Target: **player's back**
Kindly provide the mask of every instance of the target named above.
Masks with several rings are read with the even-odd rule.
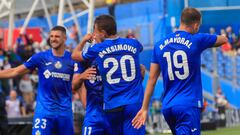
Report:
[[[163,80],[164,86],[164,93],[162,99],[164,109],[165,108],[171,107],[176,105],[180,105],[198,107],[202,107],[202,95],[201,74],[200,67],[201,65],[200,58],[202,51],[207,48],[212,47],[216,40],[216,36],[207,34],[191,34],[187,32],[183,31],[178,31],[174,33],[169,35],[158,43],[156,45],[154,49],[153,62],[159,64],[162,71]]]
[[[103,80],[104,90],[104,109],[112,109],[124,105],[137,103],[141,103],[143,98],[143,90],[141,82],[141,76],[139,58],[139,54],[143,49],[141,44],[137,40],[133,39],[119,38],[114,39],[107,39],[103,42],[95,46],[98,51],[98,56],[96,60],[98,64],[101,75]]]

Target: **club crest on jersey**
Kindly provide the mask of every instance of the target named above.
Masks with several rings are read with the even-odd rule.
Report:
[[[41,133],[38,129],[35,133],[35,135],[41,135]]]
[[[54,66],[58,69],[60,69],[62,66],[63,65],[59,62],[61,61],[57,61]]]

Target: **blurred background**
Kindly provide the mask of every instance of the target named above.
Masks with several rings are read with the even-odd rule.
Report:
[[[130,38],[136,38],[143,44],[144,48],[140,58],[142,64],[149,70],[153,46],[155,43],[168,34],[178,29],[181,12],[184,7],[194,7],[199,9],[202,14],[202,25],[199,32],[223,35],[228,36],[229,42],[221,47],[216,49],[208,49],[202,55],[202,77],[204,101],[204,107],[202,111],[201,125],[204,134],[223,134],[240,135],[240,15],[240,0],[0,0],[0,69],[6,69],[18,66],[28,59],[32,54],[49,49],[47,43],[48,33],[51,28],[56,25],[64,25],[67,29],[68,39],[66,43],[67,47],[70,51],[79,43],[84,35],[92,31],[93,22],[95,17],[102,14],[109,14],[115,17],[118,27],[118,34],[123,37]],[[29,74],[13,79],[0,79],[0,96],[1,94],[0,114],[3,114],[4,107],[6,108],[10,135],[31,135],[31,129],[32,117],[34,113],[35,99],[37,92],[38,79],[37,70]],[[156,134],[171,133],[161,114],[161,96],[163,91],[161,75],[157,83],[152,99],[146,129],[147,133],[152,134]],[[73,95],[73,106],[75,125],[75,133],[80,135],[82,121],[84,116],[84,110],[79,99],[79,95]],[[143,84],[145,88],[149,75],[147,70]],[[1,119],[0,124],[4,125],[5,122]]]

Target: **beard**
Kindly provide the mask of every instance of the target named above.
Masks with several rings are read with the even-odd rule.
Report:
[[[63,46],[63,43],[55,42],[54,41],[50,43],[50,45],[52,48],[57,50]]]

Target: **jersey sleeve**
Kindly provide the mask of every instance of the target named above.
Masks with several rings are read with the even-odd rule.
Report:
[[[152,56],[151,63],[155,63],[158,64],[159,63],[158,61],[159,57],[158,56],[159,52],[159,48],[157,43],[154,47],[152,54]]]
[[[85,60],[93,60],[98,57],[98,53],[96,45],[91,45],[93,46],[90,46],[86,52],[82,52],[82,56],[84,59]]]
[[[142,52],[143,50],[143,46],[137,39],[136,42],[137,40],[137,45],[139,49],[139,52]]]
[[[39,64],[40,56],[39,54],[35,54],[27,60],[24,64],[24,66],[30,70],[34,70],[38,65]]]
[[[200,39],[200,44],[198,45],[202,51],[208,48],[214,47],[212,46],[216,43],[217,37],[217,35],[215,35],[204,33],[199,33],[198,35]]]

